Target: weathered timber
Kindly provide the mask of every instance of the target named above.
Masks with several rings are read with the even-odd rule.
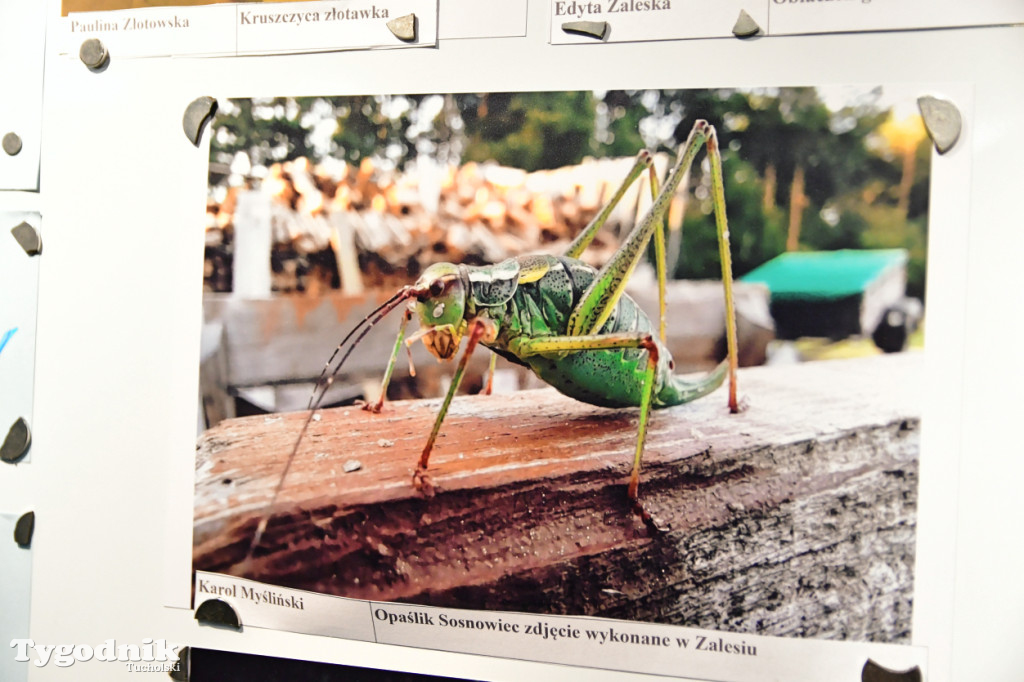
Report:
[[[411,475],[440,401],[392,402],[380,416],[354,408],[327,410],[310,425],[253,560],[241,565],[306,414],[301,413],[229,420],[204,433],[198,447],[194,560],[196,569],[240,575],[269,583],[352,597],[471,608],[595,615],[765,634],[897,642],[910,640],[922,355],[904,353],[863,359],[741,370],[740,385],[750,407],[739,415],[728,414],[723,390],[694,403],[653,413],[640,492],[653,514],[672,530],[653,538],[629,512],[625,491],[636,434],[637,410],[606,410],[575,402],[547,388],[501,396],[456,398],[429,464],[437,495],[426,499],[411,486]],[[352,459],[362,468],[344,473]]]

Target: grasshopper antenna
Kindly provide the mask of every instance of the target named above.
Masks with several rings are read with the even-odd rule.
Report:
[[[296,439],[270,500],[265,507],[246,555],[241,565],[244,569],[249,565],[265,531],[290,468],[297,454],[299,447],[320,404],[344,363],[355,348],[372,328],[376,324],[398,307],[403,301],[426,292],[413,286],[407,286],[365,317],[342,339],[326,363],[316,383],[307,408],[309,412]],[[329,369],[347,343],[349,347],[341,356],[333,370]],[[355,337],[350,345],[348,341]]]
[[[376,309],[372,311],[350,330],[348,334],[343,338],[327,361],[316,383],[316,387],[310,397],[307,409],[316,409],[348,356],[370,328],[397,307],[399,303],[405,300],[423,292],[411,286],[405,286],[395,295]],[[352,336],[368,321],[370,325],[364,330],[348,350],[328,378],[328,372],[335,359]],[[318,396],[316,391],[323,387]]]

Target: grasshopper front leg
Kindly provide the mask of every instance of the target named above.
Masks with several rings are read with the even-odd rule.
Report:
[[[406,328],[412,317],[412,311],[408,309],[404,312],[395,344],[384,375],[380,389],[380,394],[378,400],[373,403],[366,403],[363,407],[364,410],[379,414],[381,411],[386,398],[387,391],[393,372],[405,335]]]
[[[434,423],[432,430],[413,475],[413,485],[429,497],[433,495],[433,487],[427,474],[428,461],[442,424],[454,396],[462,380],[470,356],[481,339],[493,340],[497,332],[497,328],[493,322],[485,318],[480,317],[473,320],[470,324],[470,331],[467,344],[453,377],[447,393]]]

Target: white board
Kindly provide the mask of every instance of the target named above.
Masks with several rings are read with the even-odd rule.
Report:
[[[1020,636],[1016,614],[1003,608],[1024,598],[1016,572],[1022,549],[1007,540],[1023,519],[1012,501],[1024,466],[1014,452],[1015,392],[1006,377],[1022,376],[1020,356],[998,354],[1000,337],[1015,338],[1021,322],[1006,318],[1005,298],[1023,246],[1011,190],[1024,182],[1019,164],[1024,144],[1013,132],[1024,97],[1022,76],[1003,67],[1024,60],[1024,29],[1014,28],[769,38],[754,41],[700,40],[574,47],[548,45],[547,2],[532,1],[524,39],[441,41],[437,49],[318,54],[268,58],[114,60],[104,73],[91,73],[74,56],[60,57],[48,46],[41,183],[48,249],[40,269],[32,473],[18,481],[0,477],[0,494],[17,489],[18,501],[30,496],[38,521],[34,550],[31,637],[45,643],[165,640],[195,646],[483,679],[648,679],[637,675],[246,628],[242,633],[198,626],[187,608],[165,608],[165,601],[187,602],[200,310],[201,255],[207,149],[189,145],[181,130],[181,112],[197,95],[240,96],[660,87],[705,87],[910,82],[960,103],[966,123],[961,142],[933,168],[927,400],[912,644],[928,650],[928,680],[1011,677],[1016,663],[998,644]],[[126,667],[95,660],[75,663],[75,679],[132,679]],[[63,672],[51,666],[31,669],[30,680],[56,679]]]
[[[0,594],[0,606],[4,615],[0,622],[0,636],[5,643],[14,646],[16,641],[29,639],[32,562],[32,555],[30,547],[21,547],[13,541],[14,530],[21,513],[0,512],[0,559],[3,563],[5,588]],[[0,672],[5,680],[13,682],[28,679],[29,667],[25,660],[19,660],[16,646],[15,656],[0,657]],[[23,653],[27,654],[29,645],[25,641],[22,645]]]

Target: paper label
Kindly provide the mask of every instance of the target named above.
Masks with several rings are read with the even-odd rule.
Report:
[[[0,138],[12,132],[20,138],[20,151],[13,155],[0,150],[0,190],[19,190],[38,191],[42,110],[42,101],[46,3],[20,0],[0,0],[0,67],[4,75],[5,96],[0,99]]]
[[[526,35],[527,4],[526,0],[441,0],[439,7],[439,39],[489,38],[496,37],[521,37]]]
[[[762,0],[758,2],[709,2],[698,0],[550,0],[550,42],[554,44],[574,44],[707,38],[734,38],[733,29],[743,10],[760,28],[760,36],[915,29],[1017,24],[1024,21],[1024,4],[1010,0],[985,0],[975,3],[951,3],[937,4],[924,0]],[[607,22],[607,29],[602,39],[571,32],[571,21]]]
[[[0,289],[3,293],[3,304],[0,308],[0,408],[0,441],[6,436],[11,425],[20,418],[26,420],[31,430],[34,393],[35,347],[40,256],[29,256],[12,236],[10,230],[24,221],[38,230],[41,223],[39,213],[17,212],[1,212],[0,217]],[[31,450],[18,462],[25,463],[31,459]]]
[[[796,682],[829,679],[854,679],[869,658],[890,669],[907,670],[918,666],[926,677],[927,650],[922,647],[770,637],[598,618],[468,610],[360,600],[288,589],[224,575],[196,571],[196,605],[211,597],[224,600],[235,609],[243,625],[437,650],[638,673],[723,680],[722,670],[728,668],[728,679],[737,682],[759,682],[766,679],[784,679]]]
[[[0,513],[0,560],[3,570],[4,587],[0,592],[0,612],[3,616],[0,620],[0,640],[9,653],[0,657],[0,678],[6,682],[14,682],[28,679],[30,665],[14,659],[13,650],[6,647],[14,640],[28,638],[29,632],[32,561],[31,549],[21,547],[14,542],[12,538],[15,527],[21,514],[15,513]]]
[[[741,10],[745,10],[760,26],[766,26],[768,21],[768,6],[765,1],[759,4],[734,0],[726,0],[709,4],[703,0],[551,0],[551,43],[558,44],[591,43],[597,42],[595,38],[566,32],[563,28],[564,24],[580,21],[608,22],[608,30],[603,42],[620,42],[721,37],[732,37],[732,28]]]
[[[73,13],[60,19],[60,53],[76,54],[82,42],[89,38],[99,38],[110,53],[119,57],[250,55],[361,49],[435,46],[437,39],[437,0],[323,0],[310,2],[240,4],[193,7],[161,7],[112,11]],[[387,28],[387,22],[411,14],[416,15],[416,38],[411,41],[400,40]]]

